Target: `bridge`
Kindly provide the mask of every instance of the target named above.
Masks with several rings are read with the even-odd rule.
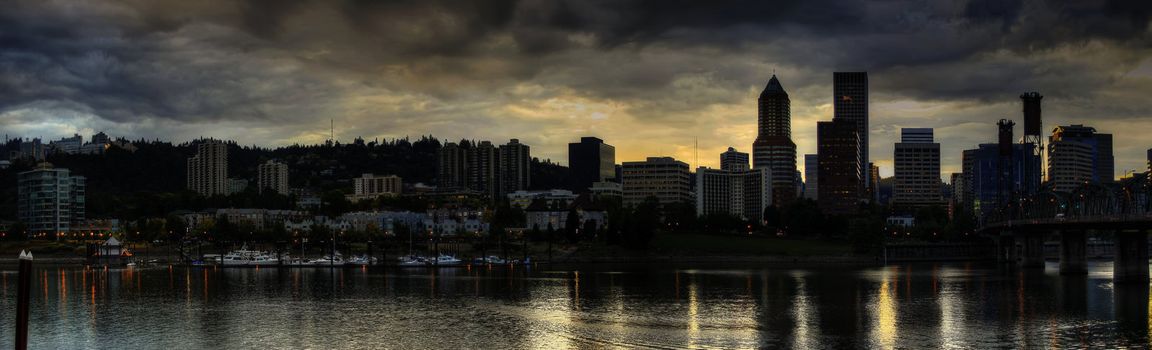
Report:
[[[1114,243],[1114,283],[1149,283],[1149,256],[1148,239],[1152,224],[1152,183],[1147,172],[1113,183],[1085,183],[1068,192],[1059,192],[1047,189],[1033,195],[1014,198],[987,215],[980,225],[979,233],[997,237],[998,260],[1019,263],[1026,268],[1044,268],[1044,241],[1046,237],[1057,236],[1060,242],[1059,266],[1061,274],[1087,274],[1087,234],[1110,235]]]

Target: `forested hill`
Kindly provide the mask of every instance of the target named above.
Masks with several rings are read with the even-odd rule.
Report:
[[[423,136],[414,141],[406,138],[366,142],[359,138],[348,144],[294,145],[276,148],[267,148],[239,145],[232,141],[227,141],[229,150],[229,177],[254,180],[257,166],[270,159],[279,160],[289,165],[289,186],[295,188],[305,187],[323,191],[351,191],[351,179],[365,173],[400,176],[405,183],[435,184],[437,173],[437,153],[443,142],[431,136]],[[82,155],[52,154],[46,160],[55,166],[70,169],[74,174],[86,176],[90,201],[89,216],[99,217],[114,208],[105,208],[104,201],[111,198],[111,203],[126,203],[125,198],[145,194],[167,194],[185,196],[187,159],[196,153],[196,142],[177,144],[156,140],[138,140],[132,142],[137,151],[131,152],[112,146],[105,155]],[[28,161],[14,161],[13,167],[0,171],[0,219],[15,219],[16,173],[30,169],[35,165]],[[532,188],[537,189],[562,188],[567,180],[567,168],[548,161],[533,159],[532,174]],[[0,147],[3,155],[19,149],[19,140],[13,140]]]

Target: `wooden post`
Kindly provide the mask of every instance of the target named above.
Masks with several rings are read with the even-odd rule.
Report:
[[[28,346],[28,329],[29,317],[30,295],[30,285],[32,274],[31,270],[33,258],[31,252],[22,251],[19,257],[16,322],[15,350],[26,350]]]

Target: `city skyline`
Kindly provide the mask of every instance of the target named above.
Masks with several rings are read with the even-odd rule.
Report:
[[[750,151],[756,128],[756,97],[773,72],[788,84],[792,105],[792,131],[798,154],[815,153],[815,122],[832,118],[832,71],[868,71],[870,80],[870,159],[880,164],[883,176],[892,176],[892,145],[903,127],[933,127],[941,144],[941,176],[960,170],[961,151],[991,141],[996,119],[1022,120],[1019,93],[1029,90],[1044,94],[1045,133],[1058,125],[1085,124],[1115,135],[1116,175],[1146,166],[1142,130],[1152,130],[1141,93],[1152,87],[1152,60],[1148,60],[1147,6],[1136,2],[1078,8],[1049,4],[1003,4],[974,2],[961,6],[929,6],[900,10],[873,3],[804,4],[775,8],[753,3],[702,4],[690,11],[658,4],[470,4],[462,8],[434,2],[415,4],[338,5],[322,3],[220,6],[164,4],[16,2],[2,15],[5,54],[0,58],[6,79],[0,86],[0,126],[7,135],[52,139],[101,131],[118,136],[185,141],[204,136],[272,147],[296,143],[319,143],[328,138],[328,119],[335,119],[337,139],[434,135],[444,140],[518,138],[533,147],[533,156],[566,164],[566,145],[584,136],[596,136],[617,147],[617,162],[642,160],[650,156],[671,156],[697,166],[719,167],[714,156],[695,158],[694,142],[699,139],[699,155],[719,154],[729,147]],[[1059,22],[1060,35],[1046,32]]]

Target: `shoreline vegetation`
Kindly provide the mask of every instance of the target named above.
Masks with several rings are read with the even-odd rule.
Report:
[[[584,242],[576,244],[555,243],[549,248],[548,242],[508,242],[503,249],[498,245],[477,243],[440,243],[440,251],[466,258],[494,255],[517,258],[527,255],[534,261],[561,264],[633,263],[789,263],[816,264],[863,264],[882,263],[882,258],[873,253],[857,254],[850,242],[825,239],[797,239],[747,235],[724,235],[693,233],[663,233],[655,236],[647,249],[632,249],[619,246]],[[14,263],[20,250],[28,249],[35,255],[37,263],[58,265],[87,264],[84,254],[84,242],[17,241],[0,242],[0,265]],[[132,250],[138,260],[157,259],[168,262],[177,261],[179,247],[173,244],[129,244],[128,248]],[[408,240],[394,239],[374,247],[373,256],[384,258],[380,265],[392,265],[397,257],[408,254]],[[226,246],[206,244],[198,247],[184,246],[185,250],[204,254],[223,254],[244,244],[237,243]],[[364,243],[341,245],[339,250],[346,254],[366,254],[369,249]],[[414,253],[431,256],[434,248],[426,242],[417,241]],[[321,256],[327,247],[318,244],[308,246],[307,256]],[[256,244],[257,249],[275,251],[274,244]],[[281,251],[296,256],[301,252],[297,249]]]

